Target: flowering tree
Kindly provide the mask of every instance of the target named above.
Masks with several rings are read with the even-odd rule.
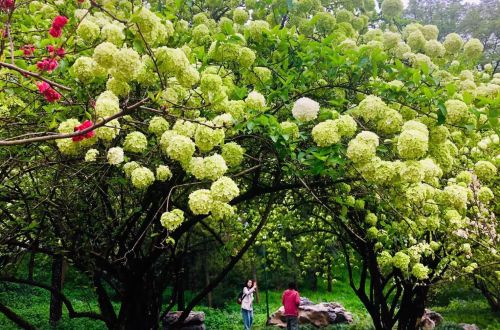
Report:
[[[361,284],[351,284],[368,310],[377,329],[391,328],[398,320],[400,329],[414,329],[423,309],[429,285],[443,277],[449,269],[459,267],[474,271],[474,249],[480,247],[488,260],[497,245],[494,195],[496,191],[499,139],[497,134],[500,76],[473,69],[484,48],[476,38],[465,41],[455,33],[447,36],[442,44],[436,40],[439,32],[435,26],[401,25],[402,1],[384,0],[379,14],[373,1],[340,1],[334,4],[309,1],[200,2],[137,3],[120,1],[33,3],[2,2],[3,36],[1,47],[2,86],[0,116],[1,175],[0,197],[4,229],[2,240],[8,249],[62,255],[94,281],[100,313],[77,312],[59,291],[72,317],[90,317],[104,321],[109,328],[157,328],[160,315],[174,307],[172,302],[162,309],[161,297],[167,286],[174,286],[174,302],[185,255],[205,237],[216,241],[233,251],[216,277],[186,306],[182,318],[216,286],[256,240],[275,204],[300,200],[324,220],[343,245],[349,271],[353,251],[362,261]],[[114,312],[106,287],[115,291],[121,302],[119,313]],[[41,283],[5,276],[2,280],[44,287]],[[25,322],[9,309],[8,315],[20,325]]]

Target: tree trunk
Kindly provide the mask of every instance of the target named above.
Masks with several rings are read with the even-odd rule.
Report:
[[[256,283],[257,281],[257,270],[255,264],[255,260],[252,261],[252,267],[253,279]],[[258,305],[259,301],[259,291],[257,287],[257,290],[255,292],[255,301]]]
[[[182,266],[178,274],[177,283],[177,310],[182,312],[185,308],[185,298],[184,293],[185,289],[184,284],[185,279],[184,278],[184,269]]]
[[[63,272],[63,258],[61,255],[57,255],[52,258],[51,281],[51,287],[61,293],[64,279]],[[62,301],[60,296],[51,293],[50,306],[50,311],[49,322],[51,326],[56,326],[61,319],[62,315]]]
[[[28,267],[28,280],[33,281],[34,268],[35,264],[35,252],[32,252],[30,255],[30,257]]]
[[[118,329],[123,330],[143,330],[158,329],[160,322],[161,294],[163,291],[157,284],[155,280],[150,276],[146,276],[141,280],[132,281],[126,286],[119,314],[119,324]]]
[[[490,306],[491,310],[496,313],[500,312],[500,301],[499,297],[492,293],[488,288],[487,284],[484,283],[482,279],[477,276],[474,276],[474,284],[476,288],[480,290]]]
[[[205,277],[205,286],[209,285],[210,281],[210,277],[209,270],[207,265],[206,258],[202,258],[202,265]],[[208,307],[210,307],[211,308],[213,303],[212,300],[212,292],[209,292],[207,295],[207,301]]]
[[[327,270],[327,290],[328,292],[332,292],[333,277],[332,276],[332,263],[331,259],[328,259]]]
[[[428,287],[424,286],[418,286],[414,288],[410,286],[405,286],[402,299],[401,301],[399,317],[398,318],[398,330],[413,330],[417,329],[418,324],[425,311],[425,301],[427,297]]]
[[[318,278],[315,271],[314,271],[312,275],[313,279],[312,277],[312,281],[311,290],[315,292],[316,292],[318,288]]]

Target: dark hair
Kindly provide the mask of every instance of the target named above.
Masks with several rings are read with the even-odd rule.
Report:
[[[252,283],[252,288],[254,285],[254,280],[250,279],[249,279],[244,283],[244,287],[248,287],[248,281],[251,281]]]
[[[297,290],[297,287],[295,282],[289,282],[288,286],[288,290],[289,289]]]

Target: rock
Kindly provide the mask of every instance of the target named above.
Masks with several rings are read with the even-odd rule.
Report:
[[[206,329],[204,324],[205,316],[204,312],[190,312],[189,316],[185,320],[181,328],[175,328],[176,330],[180,329],[181,330],[204,330]],[[176,312],[171,312],[167,314],[163,320],[163,329],[166,330],[175,329],[171,326],[178,321],[182,311],[178,311]]]
[[[480,330],[480,329],[477,325],[473,324],[470,324],[460,323],[459,326],[463,327],[464,330]]]
[[[435,322],[436,326],[443,322],[443,317],[438,313],[428,309],[425,309],[424,315],[427,315],[428,317],[429,318]]]
[[[419,323],[419,327],[424,330],[431,330],[435,328],[437,326],[443,321],[443,317],[438,313],[430,310],[429,309],[425,309],[424,313]]]
[[[301,299],[301,302],[299,306],[299,324],[310,324],[316,327],[325,327],[332,324],[341,323],[350,323],[353,321],[352,314],[346,311],[343,306],[335,302],[314,304],[307,298]],[[268,321],[268,325],[275,326],[282,328],[286,328],[286,319],[284,315],[284,308],[283,306],[273,313]]]

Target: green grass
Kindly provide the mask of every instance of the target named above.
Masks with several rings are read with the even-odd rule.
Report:
[[[456,330],[456,323],[474,323],[484,330],[500,330],[500,315],[496,315],[491,312],[484,298],[476,291],[460,283],[445,285],[436,290],[430,298],[432,309],[442,314],[446,321],[438,330]],[[29,321],[39,329],[49,329],[48,320],[50,295],[47,290],[14,284],[0,284],[0,301]],[[362,304],[352,291],[345,278],[341,275],[335,283],[331,293],[326,291],[324,287],[320,287],[316,292],[306,289],[301,290],[301,295],[315,302],[335,301],[340,303],[353,314],[355,323],[351,325],[338,325],[327,328],[333,330],[367,330],[371,328],[371,321]],[[234,297],[230,297],[226,305],[218,309],[199,306],[195,310],[205,311],[207,329],[223,330],[242,329],[240,307],[235,301],[236,291]],[[69,271],[66,277],[65,293],[72,302],[76,311],[98,311],[97,305],[93,291],[86,283],[86,279],[74,272]],[[69,319],[65,307],[63,319],[55,329],[81,329],[90,330],[105,329],[103,322],[86,319]],[[267,329],[264,325],[266,321],[265,291],[261,289],[260,296],[260,302],[254,304],[254,329]],[[281,291],[269,291],[269,298],[270,314],[281,306]],[[18,328],[0,312],[0,329],[9,330]],[[48,274],[42,271],[36,273],[36,280],[48,283]],[[301,329],[313,329],[307,327]],[[120,306],[116,305],[117,311]]]

